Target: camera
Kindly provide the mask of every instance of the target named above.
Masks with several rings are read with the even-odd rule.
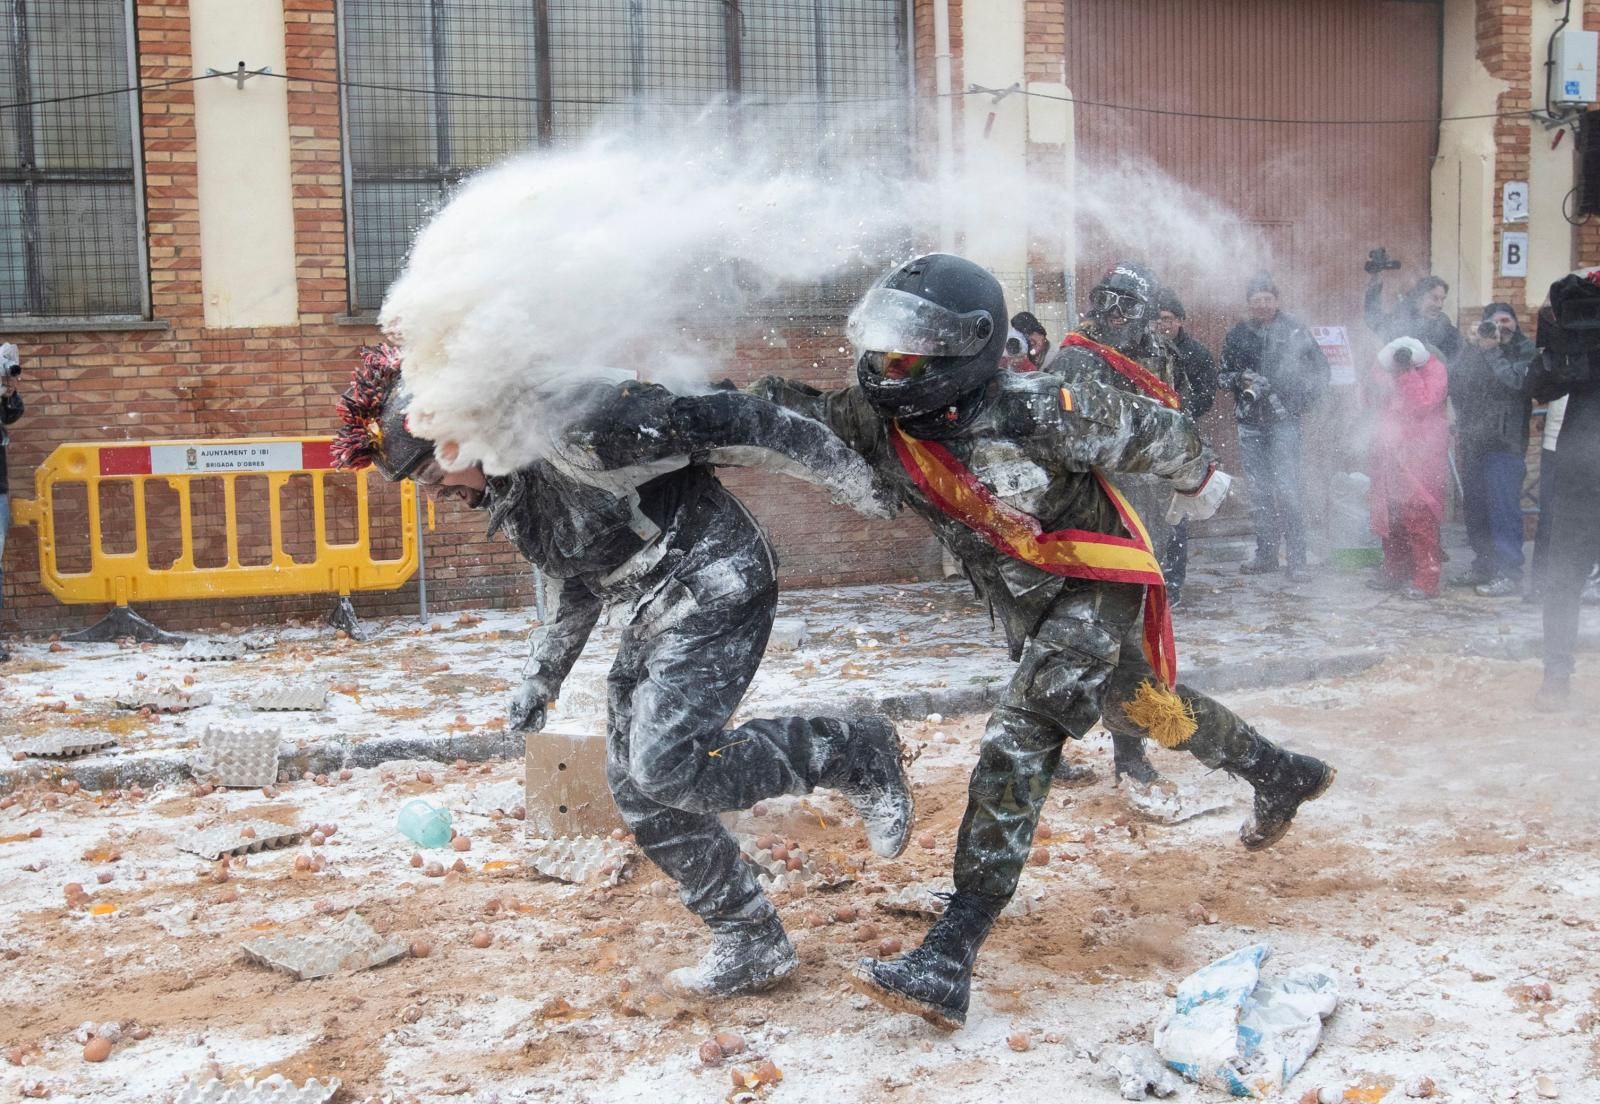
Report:
[[[1025,343],[1020,337],[1013,334],[1013,336],[1008,337],[1005,343],[1004,351],[1004,355],[1012,357],[1022,356],[1025,351]]]
[[[11,343],[0,344],[0,373],[13,378],[21,376],[21,366],[17,346]]]
[[[1367,259],[1363,267],[1365,272],[1370,275],[1377,275],[1381,272],[1400,269],[1402,266],[1400,261],[1389,257],[1385,247],[1379,247],[1368,252]]]
[[[1498,326],[1491,320],[1483,320],[1478,323],[1476,327],[1476,333],[1479,338],[1494,338],[1498,337]]]

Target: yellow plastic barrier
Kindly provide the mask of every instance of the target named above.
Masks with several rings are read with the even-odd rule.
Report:
[[[356,540],[341,544],[329,540],[327,478],[333,472],[329,437],[210,440],[62,444],[36,469],[34,500],[12,500],[13,520],[36,530],[41,578],[50,593],[66,604],[112,603],[116,607],[107,630],[78,635],[83,639],[105,639],[108,635],[165,636],[127,609],[131,602],[275,596],[323,593],[338,595],[334,622],[358,635],[358,626],[343,624],[351,592],[396,589],[413,576],[419,564],[416,489],[409,480],[400,485],[398,527],[400,554],[394,559],[374,559],[368,471],[354,474]],[[207,567],[196,565],[192,484],[195,479],[221,480],[226,528],[227,563]],[[56,492],[61,485],[81,485],[86,488],[89,570],[64,572],[59,565],[55,516]],[[259,564],[240,563],[237,481],[244,476],[266,477],[271,555]],[[176,494],[181,551],[169,565],[152,565],[146,490],[151,483],[164,484]],[[281,491],[297,475],[309,475],[312,505],[313,555],[299,561],[285,548]],[[101,489],[115,483],[131,484],[133,539],[129,552],[107,552]]]

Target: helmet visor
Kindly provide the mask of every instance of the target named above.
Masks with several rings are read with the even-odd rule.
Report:
[[[1101,288],[1090,292],[1089,301],[1091,313],[1105,315],[1116,311],[1129,320],[1141,320],[1146,316],[1147,304],[1139,297],[1105,288]]]
[[[978,310],[959,314],[908,292],[876,286],[869,291],[850,314],[846,329],[847,338],[857,350],[923,357],[968,358],[983,350],[994,332],[995,321],[988,310]]]

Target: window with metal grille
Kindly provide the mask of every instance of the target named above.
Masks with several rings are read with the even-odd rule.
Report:
[[[21,105],[0,112],[0,318],[38,320],[145,318],[148,310],[145,247],[134,138],[138,106],[136,93],[68,98],[131,86],[132,0],[0,0],[0,101]]]
[[[597,125],[656,130],[719,108],[732,130],[752,124],[819,166],[832,157],[868,153],[900,165],[910,138],[909,35],[905,0],[340,0],[353,310],[377,309],[419,225],[457,180],[515,151],[575,141]]]

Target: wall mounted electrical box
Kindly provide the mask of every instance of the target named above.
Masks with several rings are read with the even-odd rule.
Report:
[[[1551,75],[1551,101],[1560,104],[1592,104],[1597,100],[1596,77],[1597,63],[1600,63],[1600,32],[1579,30],[1566,30],[1555,36],[1553,47],[1553,69]]]

